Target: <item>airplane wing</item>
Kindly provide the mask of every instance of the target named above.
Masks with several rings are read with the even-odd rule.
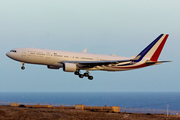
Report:
[[[92,68],[96,66],[101,66],[106,65],[106,66],[110,64],[116,64],[121,63],[130,62],[134,61],[134,59],[131,59],[127,60],[117,60],[103,61],[68,61],[58,62],[61,63],[73,63],[77,65],[79,66],[77,67],[84,68]],[[151,61],[147,61],[145,62],[147,66],[148,65],[159,64],[166,62],[172,62],[170,61],[159,61],[155,62]]]
[[[59,62],[62,63],[72,63],[76,64],[81,68],[92,68],[96,66],[100,66],[104,65],[115,64],[126,62],[129,62],[133,60],[130,59],[128,60],[114,60],[110,61],[112,60],[108,61],[69,61]]]

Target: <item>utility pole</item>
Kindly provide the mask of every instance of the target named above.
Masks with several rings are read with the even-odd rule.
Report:
[[[168,116],[168,109],[169,105],[167,105],[167,118]]]

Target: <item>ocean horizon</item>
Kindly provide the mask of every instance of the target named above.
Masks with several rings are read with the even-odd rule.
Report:
[[[167,109],[167,105],[169,105],[169,109],[172,110],[180,110],[179,105],[180,107],[180,92],[0,92],[0,101],[3,102],[3,101],[8,102],[19,102],[32,103],[53,104],[69,105],[82,104],[89,106],[106,106],[104,105],[111,106],[117,106],[129,108],[135,108],[156,109]]]

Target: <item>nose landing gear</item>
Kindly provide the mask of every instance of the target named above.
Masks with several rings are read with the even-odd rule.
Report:
[[[76,70],[74,73],[74,74],[79,76],[79,78],[88,77],[89,80],[92,80],[93,78],[94,77],[89,75],[89,71],[87,71],[83,74],[80,74],[80,70]]]
[[[24,70],[25,69],[24,64],[24,62],[21,62],[22,66],[21,69]]]

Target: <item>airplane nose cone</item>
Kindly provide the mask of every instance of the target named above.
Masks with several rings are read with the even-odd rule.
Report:
[[[6,56],[10,57],[10,53],[8,53],[10,52],[6,53]]]
[[[6,55],[7,56],[9,57],[9,54],[7,52]]]

